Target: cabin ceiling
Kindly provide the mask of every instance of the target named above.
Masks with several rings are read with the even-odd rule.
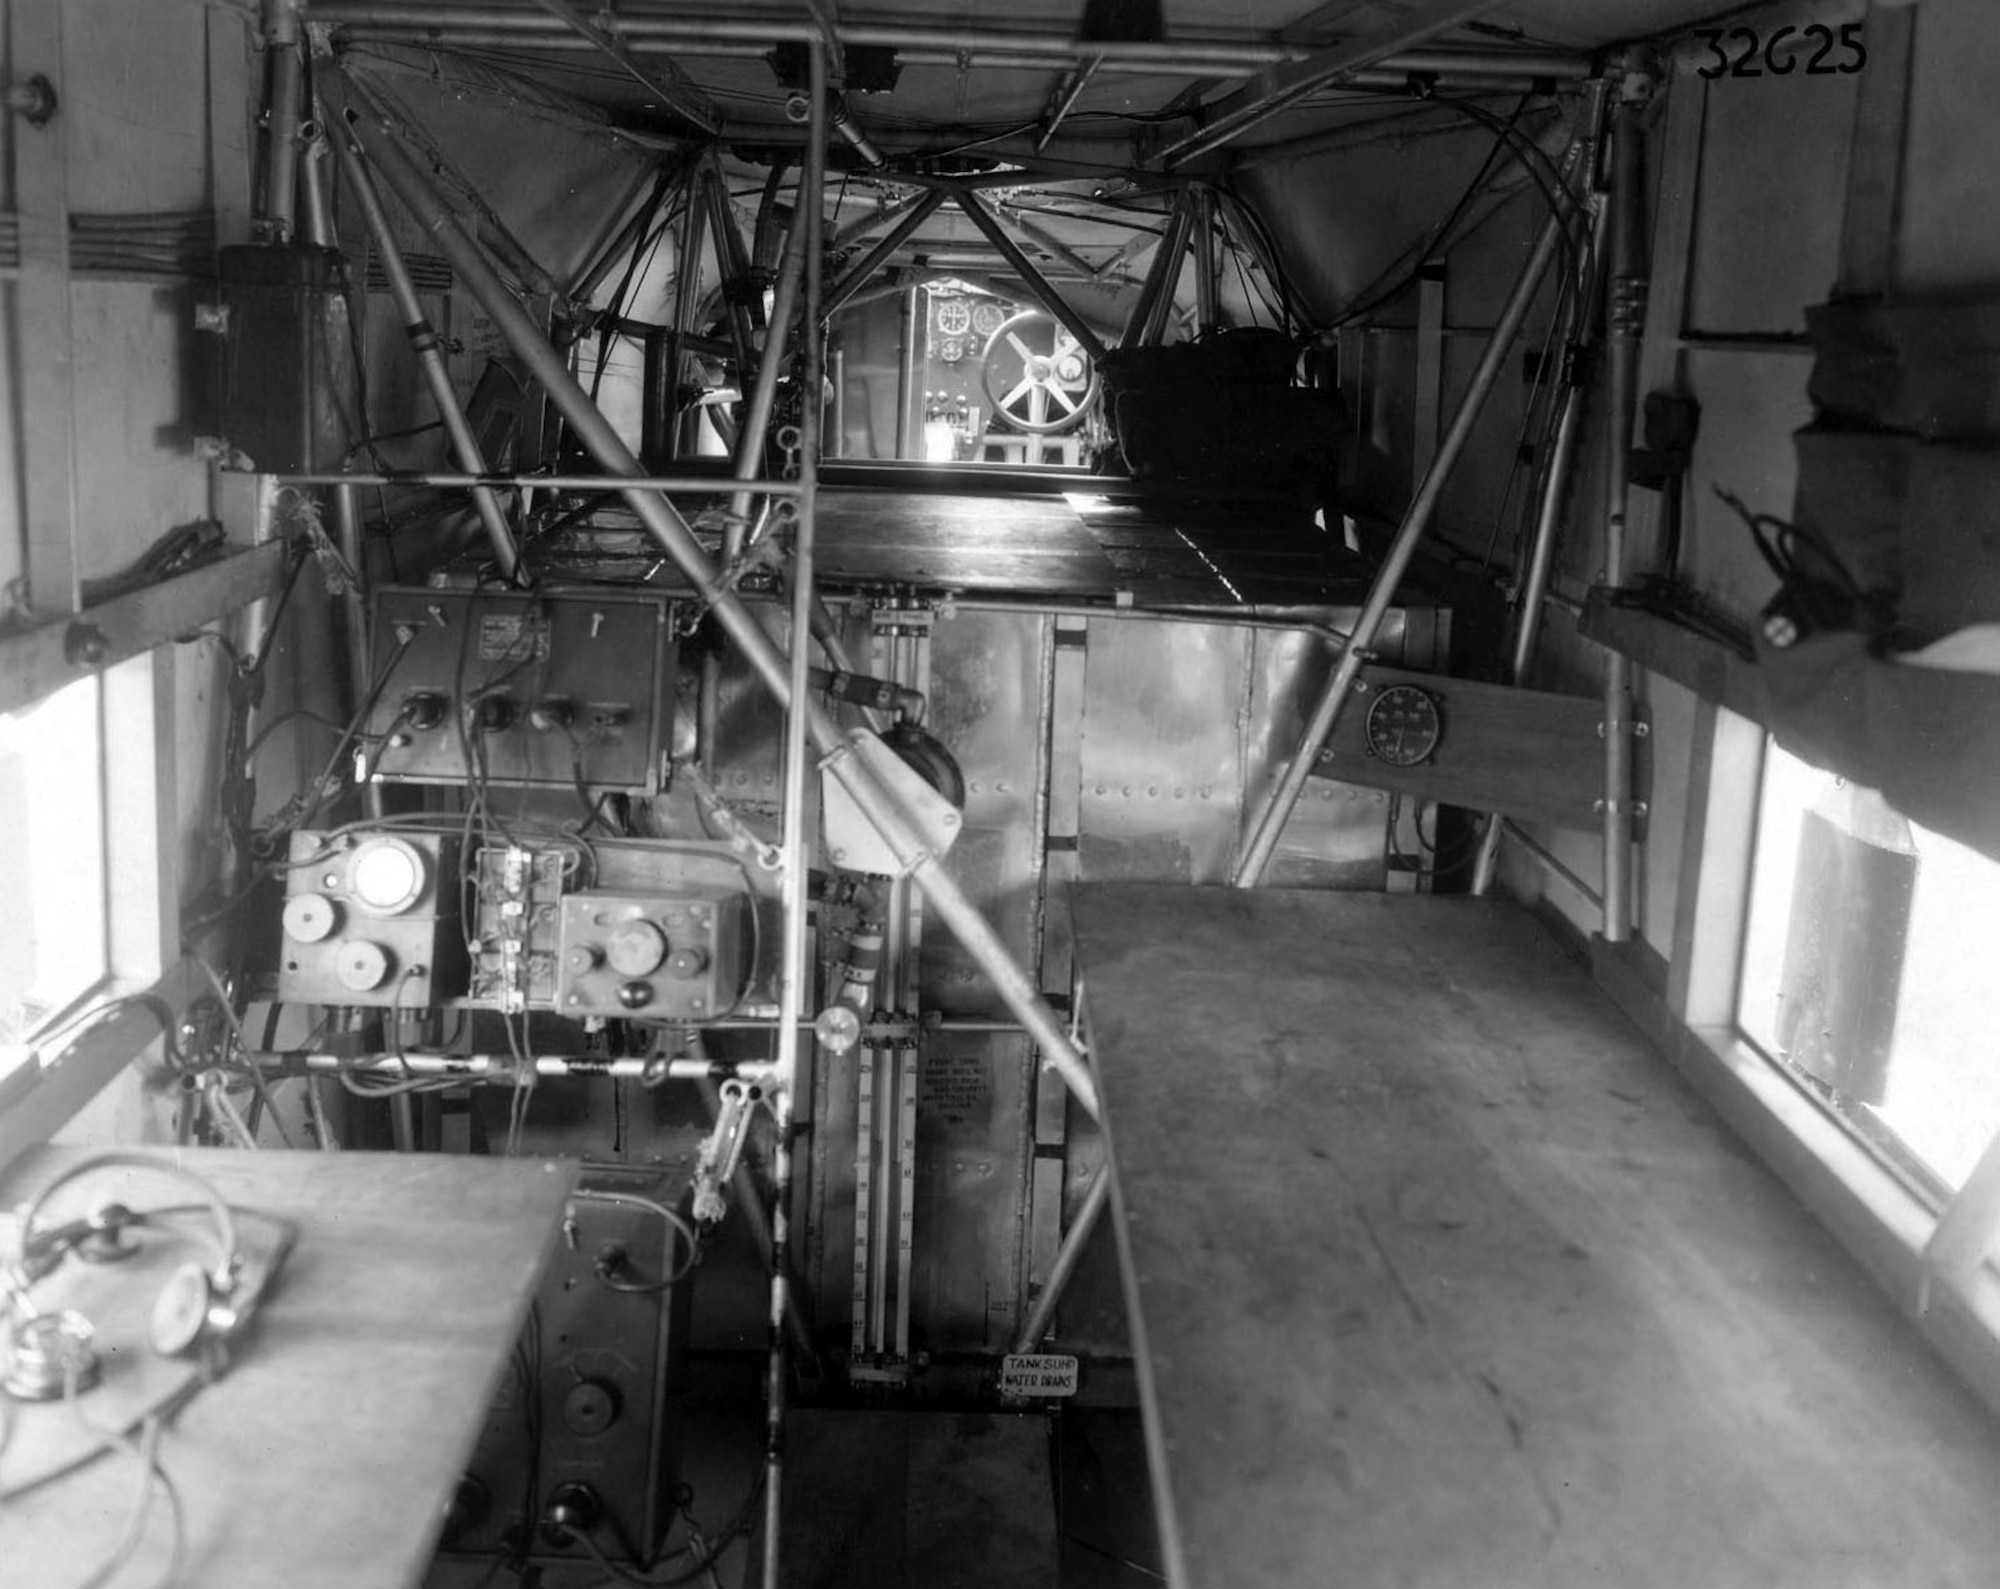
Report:
[[[1013,7],[1000,14],[981,0],[875,0],[868,6],[745,7],[727,11],[626,1],[574,9],[606,23],[653,70],[685,78],[713,102],[730,140],[796,136],[783,117],[786,94],[753,36],[699,44],[648,34],[649,25],[725,20],[753,33],[758,23],[797,30],[819,9],[837,10],[842,25],[864,38],[914,28],[928,37],[897,44],[894,88],[849,94],[856,119],[889,147],[947,149],[970,135],[1043,120],[1064,65],[1032,58],[1050,42],[1078,38],[1087,0]],[[1138,30],[1128,35],[1188,47],[1191,63],[1152,73],[1113,56],[1097,69],[1066,118],[1062,133],[1087,144],[1120,141],[1147,124],[1170,125],[1168,107],[1194,93],[1211,103],[1245,85],[1259,49],[1307,53],[1423,23],[1425,14],[1466,9],[1410,0],[1088,0],[1088,8]],[[413,47],[531,79],[616,119],[638,137],[651,125],[663,136],[678,129],[657,98],[625,68],[536,0],[432,0],[425,4],[323,0],[306,8],[361,53]],[[1487,60],[1494,74],[1559,51],[1585,57],[1608,46],[1670,32],[1732,7],[1720,0],[1505,0],[1464,24],[1439,30],[1416,48]],[[1361,88],[1329,88],[1315,93],[1305,119],[1378,109],[1395,85],[1374,81]],[[1157,34],[1144,18],[1155,7],[1162,13]],[[1245,139],[1251,145],[1272,136],[1265,126]]]
[[[1315,89],[1216,149],[1174,152],[1201,125],[1188,114],[1198,104],[1208,117],[1264,90],[1257,73],[1357,40],[1417,34],[1426,19],[1475,9],[1433,0],[1073,0],[997,12],[979,0],[875,0],[865,8],[824,0],[720,12],[648,1],[568,8],[611,27],[631,53],[623,63],[560,16],[561,0],[309,1],[306,13],[365,76],[395,85],[413,107],[484,103],[591,135],[567,149],[559,138],[533,148],[537,164],[604,165],[607,141],[648,162],[698,136],[632,68],[712,106],[738,202],[746,202],[779,152],[798,147],[803,131],[786,117],[792,90],[778,75],[772,40],[805,37],[816,13],[836,11],[847,46],[845,106],[854,123],[889,161],[877,170],[838,140],[830,148],[835,230],[896,197],[896,173],[1024,168],[1022,186],[1004,197],[1047,238],[1023,245],[1053,280],[1085,281],[1077,256],[1110,272],[1091,286],[1136,282],[1150,239],[1128,228],[1166,201],[1152,191],[1165,173],[1270,191],[1270,179],[1253,168],[1332,138],[1466,131],[1466,117],[1418,101],[1407,62],[1446,62],[1436,91],[1549,126],[1551,103],[1570,104],[1592,57],[1612,45],[1670,34],[1717,12],[1719,0],[1507,0],[1418,41],[1358,78]],[[1142,17],[1135,34],[1179,52],[1172,65],[1156,65],[1143,44],[1120,55],[1116,46],[1075,86],[1075,47],[1088,5],[1092,16]],[[985,248],[967,219],[948,205],[910,238],[894,263]],[[1266,216],[1287,248],[1316,248],[1279,214]],[[459,137],[470,164],[491,164],[492,139]],[[891,63],[893,86],[870,88],[867,73]],[[1157,3],[1163,14],[1156,33],[1143,17]]]

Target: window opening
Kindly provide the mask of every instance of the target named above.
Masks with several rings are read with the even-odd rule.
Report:
[[[1874,791],[1813,766],[1772,743],[1767,746],[1737,1020],[1744,1037],[1787,1068],[1852,1128],[1915,1174],[1937,1202],[1962,1184],[2000,1125],[2000,1021],[1992,1001],[1993,949],[2000,941],[2000,863],[1907,820]]]
[[[96,677],[75,682],[28,708],[0,717],[0,897],[7,905],[0,913],[0,1043],[20,1043],[99,984],[109,971],[101,685]]]

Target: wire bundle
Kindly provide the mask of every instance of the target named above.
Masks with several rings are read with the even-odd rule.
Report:
[[[68,225],[69,272],[75,276],[120,279],[180,279],[212,277],[215,269],[216,233],[214,211],[201,209],[122,214],[71,213]],[[19,270],[22,265],[22,225],[18,213],[0,213],[0,270]]]

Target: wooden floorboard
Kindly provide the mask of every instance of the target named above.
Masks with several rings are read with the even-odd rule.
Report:
[[[1185,1583],[1209,1589],[1291,1586],[1857,1586],[1991,1583],[2000,1554],[2000,1439],[1992,1423],[1829,1237],[1737,1143],[1527,915],[1500,901],[1114,885],[1079,887],[1075,925],[1118,1182],[1118,1236],[1147,1337],[1148,1412],[1162,1438]]]

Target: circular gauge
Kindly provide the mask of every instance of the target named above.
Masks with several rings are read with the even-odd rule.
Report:
[[[972,314],[970,306],[964,298],[940,299],[936,305],[936,328],[941,335],[955,337],[965,335],[972,327]]]
[[[1394,767],[1416,767],[1433,757],[1441,736],[1442,726],[1438,700],[1430,692],[1413,685],[1395,685],[1382,689],[1368,708],[1365,721],[1365,742],[1368,753]]]
[[[424,891],[426,876],[423,858],[413,846],[398,838],[378,836],[365,840],[355,851],[348,864],[348,885],[356,902],[369,913],[392,916],[413,906]]]
[[[958,363],[964,358],[966,350],[964,341],[958,337],[946,337],[941,342],[938,350],[940,358],[947,363]]]
[[[991,337],[1007,317],[1006,312],[1000,305],[992,302],[982,302],[972,312],[972,327],[980,337]]]

